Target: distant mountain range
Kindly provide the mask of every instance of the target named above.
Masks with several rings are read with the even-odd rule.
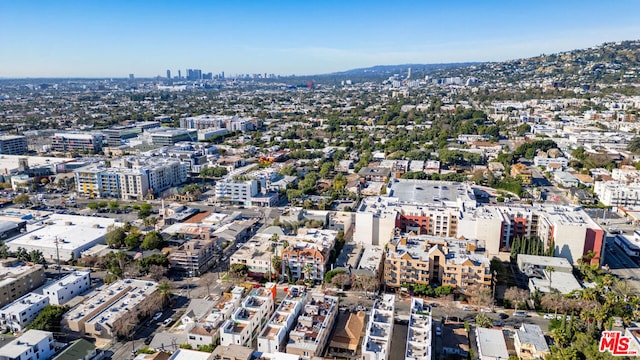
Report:
[[[339,81],[343,80],[364,81],[384,80],[395,73],[405,77],[411,67],[411,77],[415,79],[424,78],[427,74],[431,77],[474,77],[486,82],[505,82],[534,81],[542,79],[551,79],[562,83],[567,86],[581,86],[587,84],[640,83],[640,40],[631,40],[606,43],[585,49],[579,49],[553,54],[544,54],[534,57],[497,62],[475,62],[428,64],[378,65],[371,67],[354,69],[339,72],[309,76],[299,76],[298,79],[306,79],[310,81]]]

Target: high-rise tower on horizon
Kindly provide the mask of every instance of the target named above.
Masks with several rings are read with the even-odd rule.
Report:
[[[170,81],[171,77],[171,71],[168,69],[167,68],[166,75],[167,79],[169,79]]]

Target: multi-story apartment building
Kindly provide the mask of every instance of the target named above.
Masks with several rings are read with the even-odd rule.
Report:
[[[411,360],[432,359],[432,322],[431,309],[429,305],[425,304],[423,299],[415,298],[411,298],[411,304],[409,324],[406,345],[405,360]]]
[[[51,332],[39,330],[28,330],[23,334],[0,348],[0,359],[5,360],[50,360],[56,353],[55,343],[53,335]]]
[[[28,293],[28,294],[7,305],[0,309],[0,323],[2,327],[12,332],[20,332],[33,321],[38,314],[45,306],[49,305],[49,297],[35,293]]]
[[[478,242],[473,240],[460,240],[453,238],[442,238],[424,235],[403,234],[398,236],[388,245],[385,262],[384,281],[386,287],[397,288],[406,283],[413,284],[436,284],[449,285],[464,291],[470,286],[477,285],[488,288],[491,284],[490,260],[483,254],[474,254],[475,249],[480,247]]]
[[[215,197],[217,201],[243,205],[247,206],[251,206],[251,199],[259,194],[260,185],[258,180],[253,179],[251,180],[238,180],[228,179],[217,182],[215,186]]]
[[[60,152],[76,151],[85,152],[93,152],[97,153],[102,151],[103,134],[98,133],[55,133],[52,138],[52,150]]]
[[[43,294],[48,297],[51,304],[58,305],[62,305],[79,295],[90,289],[91,285],[90,270],[85,271],[75,271],[69,274],[60,280],[53,283],[47,286],[43,289]]]
[[[195,239],[189,240],[176,249],[171,251],[168,257],[170,267],[174,270],[180,271],[185,273],[189,276],[199,276],[207,271],[215,262],[216,237],[208,239]]]
[[[277,289],[275,283],[266,283],[264,287],[253,289],[247,297],[242,301],[241,306],[234,311],[230,319],[225,321],[220,328],[220,344],[224,346],[232,344],[247,346],[251,346],[258,336],[261,330],[265,325],[274,311],[275,298]]]
[[[635,183],[625,184],[615,181],[596,181],[594,187],[594,191],[598,197],[598,198],[605,206],[610,206],[637,207],[640,203],[640,183]]]
[[[111,338],[121,335],[128,335],[130,330],[137,324],[138,317],[147,316],[153,313],[162,307],[162,296],[158,290],[157,283],[149,281],[129,279],[123,279],[96,289],[92,293],[85,301],[65,314],[62,322],[69,330],[93,337],[100,338]]]
[[[150,144],[156,146],[170,146],[178,142],[185,141],[197,141],[197,131],[193,130],[177,128],[162,127],[158,128],[149,129],[137,138],[143,143]]]
[[[12,258],[11,260],[5,260],[1,263],[0,270],[0,306],[3,306],[21,297],[31,291],[41,286],[46,280],[44,269],[42,265],[25,265]]]
[[[157,194],[171,187],[184,183],[187,179],[187,168],[186,164],[176,159],[157,157],[138,157],[111,161],[114,167],[107,167],[103,164],[95,164],[80,168],[74,171],[77,193],[92,197],[114,197],[129,200],[141,200],[148,196]]]
[[[370,314],[365,336],[362,342],[362,360],[387,360],[390,355],[391,342],[394,326],[395,296],[390,294],[383,294],[382,297],[375,302]]]
[[[305,279],[317,282],[323,281],[325,272],[329,270],[328,265],[330,253],[334,246],[337,234],[336,230],[326,230],[301,228],[295,237],[287,237],[282,240],[287,240],[289,245],[282,252],[281,258],[285,268],[285,273],[291,276],[293,280]]]
[[[336,318],[338,313],[338,298],[320,293],[310,294],[310,298],[299,317],[296,325],[289,335],[289,340],[286,346],[286,353],[297,355],[306,360],[316,357],[321,357],[327,345]]]
[[[117,147],[123,145],[124,141],[128,139],[134,138],[144,131],[149,129],[156,128],[161,126],[160,122],[154,121],[149,121],[145,122],[137,122],[134,124],[122,126],[115,126],[108,129],[101,130],[105,136],[108,146],[113,147]]]
[[[257,348],[259,352],[284,352],[287,339],[289,333],[293,327],[307,299],[307,294],[304,287],[295,286],[290,288],[288,294],[280,304],[263,330],[257,340]]]
[[[0,136],[0,154],[5,155],[23,155],[28,152],[27,140],[26,136],[9,135]]]
[[[248,276],[260,278],[271,272],[276,271],[272,267],[272,257],[277,253],[282,254],[282,245],[276,245],[271,243],[271,235],[263,234],[257,234],[245,243],[234,253],[230,256],[230,265],[237,264],[242,264],[247,266]]]

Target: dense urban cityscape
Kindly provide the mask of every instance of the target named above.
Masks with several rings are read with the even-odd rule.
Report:
[[[89,79],[0,79],[0,328],[0,359],[171,359],[280,360],[345,359],[377,360],[422,359],[601,359],[640,354],[640,121],[640,41],[619,41],[578,50],[502,62],[383,66],[315,76],[283,76],[270,73],[233,74],[192,68],[166,70],[166,76]]]

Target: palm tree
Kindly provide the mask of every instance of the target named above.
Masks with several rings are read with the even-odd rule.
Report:
[[[171,297],[172,293],[172,291],[171,284],[167,281],[162,281],[162,282],[158,284],[158,290],[161,296],[162,302],[162,306],[164,307],[167,303]]]
[[[302,270],[302,271],[305,276],[305,280],[312,280],[310,276],[314,273],[314,269],[312,264],[310,263],[306,263],[308,264],[305,264]]]
[[[549,291],[551,292],[553,291],[552,284],[552,275],[554,271],[555,273],[555,269],[553,266],[549,266],[545,268],[548,273],[549,279]]]

